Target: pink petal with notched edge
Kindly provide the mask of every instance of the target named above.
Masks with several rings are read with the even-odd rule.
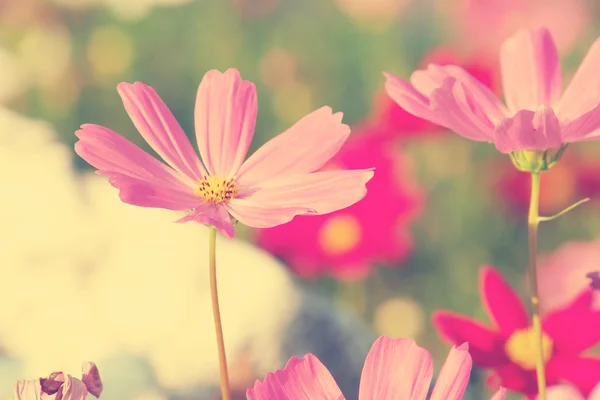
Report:
[[[570,122],[597,106],[599,102],[600,88],[600,74],[598,74],[598,65],[600,65],[600,37],[592,45],[573,77],[571,82],[565,91],[558,105],[555,109],[558,116],[561,121]]]
[[[431,108],[429,98],[417,90],[407,81],[392,74],[384,72],[386,79],[385,89],[391,99],[395,101],[401,108],[414,115],[420,118],[428,120],[436,124],[442,125],[441,116],[436,114]]]
[[[553,385],[548,388],[547,393],[546,400],[586,400],[575,387],[568,385]],[[540,400],[538,395],[534,399]],[[588,400],[592,400],[591,398]]]
[[[492,400],[504,400],[506,396],[507,392],[508,391],[504,388],[502,387],[489,399]]]
[[[505,97],[508,108],[514,113],[520,110],[535,110],[542,105],[553,106],[560,100],[562,89],[562,77],[559,59],[556,47],[548,30],[544,28],[537,30],[522,30],[505,41],[501,47],[500,56],[503,84]]]
[[[218,231],[228,238],[234,238],[235,230],[229,214],[224,206],[219,206],[206,203],[200,203],[194,210],[175,222],[181,223],[193,221],[200,223],[214,226]]]
[[[255,86],[252,82],[243,80],[237,70],[229,69],[223,73],[216,70],[207,71],[198,87],[195,110],[195,127],[198,146],[202,160],[210,174],[226,178],[236,175],[245,158],[254,133],[258,106]]]
[[[248,400],[343,400],[344,398],[339,388],[331,375],[325,366],[313,354],[308,354],[302,359],[293,356],[288,362],[283,370],[279,370],[273,373],[268,373],[262,382],[257,380],[253,388],[249,388],[246,394]]]
[[[430,400],[461,400],[468,384],[472,367],[472,360],[468,350],[469,347],[467,342],[458,347],[452,347],[441,370],[430,398]]]
[[[359,391],[359,400],[372,400],[425,399],[433,374],[433,366],[431,356],[428,351],[416,345],[415,341],[411,339],[393,339],[383,336],[376,340],[368,354],[362,372]]]
[[[162,208],[172,210],[188,210],[197,207],[201,202],[200,198],[191,191],[180,188],[167,187],[161,186],[156,183],[151,183],[147,182],[127,176],[100,170],[96,172],[100,175],[105,175],[109,176],[109,182],[112,186],[120,189],[119,196],[124,203],[145,207],[158,208]]]
[[[171,112],[153,88],[140,82],[132,84],[123,82],[118,85],[117,90],[122,99],[125,109],[139,132],[146,141],[165,161],[175,169],[195,181],[202,179],[206,172],[185,133]]]
[[[591,356],[585,357],[565,357],[557,355],[553,357],[552,362],[547,364],[546,368],[547,374],[559,377],[575,386],[581,391],[584,396],[588,396],[598,383],[600,375],[600,358],[595,358]]]
[[[580,141],[593,140],[597,140],[600,136],[600,104],[584,114],[578,117],[565,127],[562,134],[562,140],[567,143]]]
[[[138,147],[121,136],[107,128],[97,125],[85,124],[74,134],[80,139],[75,145],[75,152],[90,164],[99,170],[109,173],[116,173],[159,185],[164,187],[177,188],[187,187],[193,190],[196,184],[185,176],[178,173],[142,150]]]
[[[442,337],[448,341],[457,345],[461,343],[468,342],[470,347],[469,352],[474,362],[481,367],[493,368],[508,361],[504,349],[505,340],[500,334],[485,326],[475,319],[450,312],[441,310],[435,312],[432,317],[432,323]]]
[[[297,215],[304,215],[315,214],[314,210],[304,207],[285,207],[275,208],[263,205],[258,202],[240,199],[232,199],[226,206],[229,213],[235,218],[247,226],[258,228],[268,228],[284,224],[290,221]]]
[[[234,204],[240,204],[246,201],[272,208],[305,208],[313,210],[315,214],[325,214],[348,207],[360,200],[368,193],[365,185],[374,175],[374,170],[335,170],[317,172],[309,174],[294,175],[268,181],[254,188],[242,188],[240,193],[249,192],[240,196]],[[244,183],[240,182],[240,186]]]
[[[17,381],[13,383],[15,400],[41,400],[41,386],[39,378],[34,380],[23,380]]]
[[[284,132],[270,140],[255,152],[241,167],[237,175],[238,181],[241,185],[250,186],[261,184],[271,179],[282,178],[289,175],[310,173],[320,168],[337,153],[350,134],[350,128],[342,122],[342,113],[332,114],[331,107],[322,107],[304,117]]]
[[[558,120],[552,109],[546,106],[542,106],[534,112],[529,110],[520,110],[511,118],[506,119],[496,127],[495,136],[495,144],[498,151],[505,154],[519,150],[542,150],[554,148],[558,148],[562,145],[561,132],[561,128]]]
[[[494,124],[487,115],[485,109],[479,105],[472,94],[464,84],[453,77],[450,77],[445,79],[441,86],[432,92],[430,97],[431,107],[436,114],[440,124],[452,130],[456,133],[471,140],[489,142],[493,141],[493,136]]]
[[[85,362],[82,367],[83,372],[82,377],[82,381],[85,385],[89,393],[93,395],[98,398],[101,394],[103,390],[103,386],[98,369],[95,363],[89,362]]]
[[[488,315],[495,323],[501,333],[507,337],[511,335],[516,329],[523,329],[529,326],[529,319],[521,300],[512,288],[494,268],[485,265],[480,271],[480,289]]]
[[[84,383],[78,379],[74,378],[70,375],[66,375],[66,378],[64,383],[56,396],[56,400],[86,400],[87,395],[88,391]]]
[[[587,289],[567,306],[553,311],[547,314],[542,322],[543,329],[552,339],[555,350],[558,354],[577,355],[586,350],[600,343],[600,310],[593,310],[592,303],[593,298],[591,289]],[[577,329],[570,329],[576,325]]]

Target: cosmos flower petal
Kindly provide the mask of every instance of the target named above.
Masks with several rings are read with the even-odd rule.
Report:
[[[584,114],[579,116],[566,126],[562,134],[563,141],[567,143],[580,141],[593,140],[600,138],[600,103]]]
[[[570,122],[597,106],[599,101],[598,94],[600,90],[600,76],[598,73],[598,65],[600,65],[600,37],[592,45],[579,67],[565,91],[556,110],[556,112],[560,119]]]
[[[547,400],[562,400],[566,399],[573,400],[586,400],[580,393],[576,388],[570,385],[554,385],[547,388]],[[535,400],[540,400],[538,395]],[[592,400],[591,398],[588,400]]]
[[[434,123],[441,124],[442,120],[440,118],[431,108],[429,98],[418,90],[409,82],[392,74],[384,72],[386,79],[385,89],[389,96],[403,109],[416,116],[430,121]]]
[[[490,400],[504,400],[506,396],[507,392],[506,388],[501,387],[491,398]],[[556,400],[558,400],[557,398]]]
[[[468,350],[469,346],[465,343],[458,347],[452,347],[441,370],[430,398],[432,400],[461,400],[469,381],[472,364],[472,360]]]
[[[84,362],[82,369],[83,370],[82,381],[85,385],[89,393],[98,398],[101,394],[103,390],[103,386],[97,366],[91,362]]]
[[[344,398],[339,388],[331,375],[325,366],[313,354],[309,354],[302,358],[292,357],[288,362],[283,370],[279,370],[273,373],[268,373],[262,382],[258,380],[255,383],[253,388],[249,388],[246,394],[248,400],[281,400],[285,399],[302,400],[343,400]]]
[[[64,383],[59,391],[59,394],[62,390],[62,400],[86,400],[87,395],[88,391],[85,384],[81,381],[69,375],[67,375]]]
[[[474,363],[482,367],[495,367],[507,361],[504,349],[504,341],[500,334],[484,326],[475,319],[446,311],[436,311],[432,317],[432,323],[440,335],[452,343],[457,345],[465,342],[469,343],[469,351]]]
[[[41,386],[39,378],[34,380],[23,380],[17,381],[13,383],[15,400],[41,400]]]
[[[325,214],[348,207],[363,198],[367,192],[365,185],[374,175],[374,170],[336,170],[318,172],[287,177],[283,179],[267,181],[250,194],[239,201],[251,201],[256,204],[260,204],[274,208],[298,208],[314,210],[313,214]]]
[[[175,171],[148,154],[118,134],[102,126],[90,124],[85,124],[75,134],[80,139],[75,145],[76,153],[97,169],[103,171],[102,175],[122,175],[175,190],[188,187],[193,189],[193,182]]]
[[[567,354],[576,355],[600,343],[600,311],[592,309],[592,291],[588,288],[569,305],[560,309],[551,312],[546,315],[543,321],[543,327],[545,332],[552,338],[555,348],[562,354]],[[577,329],[571,329],[571,327],[577,327]]]
[[[213,226],[224,236],[228,238],[233,238],[235,231],[231,217],[224,206],[213,205],[208,203],[200,203],[194,210],[175,222],[181,223],[193,221],[204,224]]]
[[[153,88],[140,82],[130,83],[123,82],[118,85],[117,90],[122,99],[125,108],[132,121],[145,140],[171,167],[195,181],[202,179],[206,172],[185,133],[171,112]]]
[[[433,374],[433,365],[431,356],[428,351],[416,345],[415,341],[411,339],[393,339],[383,336],[376,340],[367,356],[361,376],[359,395],[359,400],[370,400],[425,399]]]
[[[569,382],[576,387],[584,396],[588,396],[598,383],[600,375],[600,358],[596,358],[592,356],[584,357],[554,355],[552,362],[547,364],[547,374],[558,377]]]
[[[495,323],[501,333],[508,336],[518,329],[523,329],[529,326],[529,319],[526,311],[520,299],[517,294],[498,272],[490,266],[486,266],[481,269],[480,274],[480,289],[488,315]]]
[[[526,394],[532,394],[537,393],[537,383],[535,375],[535,371],[525,371],[520,367],[512,363],[508,363],[494,368],[493,372],[488,377],[488,382],[492,382],[497,381],[502,382],[502,386],[510,390]],[[554,383],[549,379],[551,378],[547,374],[547,383],[550,384]],[[552,359],[547,365],[547,367],[552,363]]]
[[[276,208],[262,204],[253,200],[247,199],[233,199],[225,206],[229,213],[236,219],[248,226],[256,228],[268,228],[277,226],[289,222],[297,215],[306,215],[316,213],[312,209],[304,207],[282,207]]]
[[[514,112],[521,110],[534,110],[543,105],[550,106],[556,104],[560,98],[562,90],[562,80],[560,64],[557,50],[550,33],[546,28],[535,30],[522,30],[506,40],[501,47],[500,56],[502,76],[505,98],[509,109]]]
[[[600,400],[600,381],[592,390],[591,394],[589,395],[588,400]],[[556,400],[558,400],[557,398]]]
[[[534,112],[529,110],[520,110],[512,118],[507,118],[495,128],[495,144],[498,151],[505,154],[518,150],[543,150],[553,148],[558,148],[562,145],[561,132],[561,128],[558,120],[552,109],[546,106],[542,106]]]
[[[198,87],[195,110],[195,127],[198,146],[203,161],[210,174],[226,178],[236,175],[246,155],[254,133],[258,108],[256,90],[255,86],[252,82],[243,80],[236,69],[229,69],[223,73],[216,70],[207,71]]]
[[[332,113],[331,107],[322,107],[304,117],[284,132],[270,140],[260,148],[242,165],[237,176],[241,185],[252,186],[269,180],[282,178],[286,176],[310,173],[320,168],[337,153],[350,134],[350,128],[342,122],[342,113]]]

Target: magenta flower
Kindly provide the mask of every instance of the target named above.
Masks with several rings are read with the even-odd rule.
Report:
[[[116,133],[102,126],[86,124],[76,134],[80,140],[75,145],[76,152],[97,169],[98,174],[108,176],[111,184],[120,190],[120,197],[123,202],[139,206],[192,211],[177,222],[194,221],[215,226],[224,236],[233,237],[234,229],[231,216],[249,226],[260,228],[272,227],[290,221],[295,215],[324,214],[347,207],[363,198],[366,193],[365,185],[373,176],[373,170],[333,171],[315,172],[337,153],[350,134],[349,126],[341,123],[342,113],[332,114],[330,107],[323,107],[306,116],[280,135],[269,141],[244,162],[254,132],[257,110],[256,88],[252,82],[242,80],[237,70],[229,69],[224,73],[214,70],[207,72],[198,88],[195,112],[196,137],[201,159],[197,155],[182,129],[170,111],[151,87],[139,82],[118,84],[118,90],[126,110],[142,136],[167,164],[162,163]]]
[[[87,362],[83,364],[83,371],[82,380],[74,378],[70,375],[66,375],[61,372],[54,372],[47,378],[41,378],[33,380],[22,380],[14,383],[15,400],[85,400],[88,393],[98,398],[101,394],[103,387],[98,369],[94,363]]]
[[[410,113],[448,128],[469,139],[493,143],[501,153],[510,153],[518,168],[531,171],[530,163],[538,161],[537,170],[547,169],[557,160],[564,145],[574,142],[600,138],[600,76],[597,72],[600,62],[600,40],[595,41],[568,87],[562,94],[562,81],[560,65],[555,45],[547,29],[534,30],[522,30],[504,42],[500,54],[500,61],[506,106],[486,87],[460,67],[431,65],[427,69],[414,72],[408,82],[391,74],[385,73],[387,78],[386,89],[391,98]],[[532,160],[529,151],[540,151],[542,159]]]
[[[393,339],[383,336],[376,340],[367,356],[362,373],[358,400],[425,400],[428,392],[433,373],[432,358],[428,351],[420,347],[411,339]],[[327,368],[311,353],[301,359],[296,357],[290,359],[284,369],[267,374],[263,382],[257,380],[253,388],[247,390],[247,400],[343,400],[344,397]],[[472,365],[467,343],[452,348],[441,370],[436,384],[431,395],[430,400],[461,400],[468,383]],[[501,400],[505,398],[505,389],[500,389],[491,400]]]

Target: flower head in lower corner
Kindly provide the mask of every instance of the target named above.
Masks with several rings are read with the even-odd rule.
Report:
[[[257,231],[257,242],[263,248],[286,261],[296,274],[305,278],[313,278],[323,275],[330,275],[340,279],[359,279],[368,274],[377,262],[389,264],[400,261],[410,254],[412,247],[410,224],[419,213],[424,202],[424,197],[419,188],[411,182],[401,149],[397,149],[387,140],[376,132],[368,131],[350,138],[347,144],[325,168],[362,168],[373,165],[378,172],[367,185],[368,193],[363,200],[345,209],[327,215],[302,218],[273,228]]]
[[[557,385],[549,387],[547,393],[547,400],[600,400],[600,377],[599,382],[594,388],[591,393],[587,397],[583,395],[574,387],[570,385]],[[537,397],[536,400],[540,400]]]
[[[103,385],[97,368],[95,364],[90,362],[83,363],[83,374],[81,380],[60,372],[51,373],[48,378],[42,378],[31,380],[22,380],[14,383],[15,400],[42,400],[46,399],[65,400],[85,400],[88,393],[99,398],[103,389]]]
[[[359,391],[359,400],[374,400],[425,399],[429,390],[433,374],[432,358],[428,351],[420,347],[411,339],[393,339],[383,336],[376,340],[368,354],[363,368]],[[247,400],[344,400],[344,397],[327,368],[311,353],[301,359],[296,357],[290,359],[284,369],[267,374],[263,382],[257,380],[254,387],[247,390]],[[441,370],[431,395],[430,400],[460,400],[468,384],[472,363],[466,343],[460,346],[452,348]],[[505,390],[501,388],[491,400],[504,400]]]
[[[446,127],[471,140],[494,143],[499,152],[509,154],[517,168],[524,171],[535,172],[546,170],[555,163],[568,143],[600,139],[600,95],[598,91],[600,77],[596,72],[600,64],[600,39],[595,41],[566,90],[562,94],[562,79],[557,50],[549,31],[545,29],[533,30],[521,30],[504,42],[500,54],[500,65],[506,105],[502,104],[495,94],[462,68],[454,65],[442,66],[431,64],[427,69],[414,72],[408,81],[387,73],[386,89],[391,98],[410,113]]]
[[[433,322],[440,335],[452,343],[469,342],[474,365],[493,370],[487,382],[492,386],[499,384],[508,389],[530,396],[537,394],[537,384],[535,372],[535,352],[533,344],[534,334],[526,311],[519,297],[496,270],[490,267],[483,267],[480,274],[480,290],[488,316],[493,322],[493,326],[487,326],[472,318],[447,311],[437,311],[433,317]],[[545,315],[542,321],[544,357],[547,383],[552,386],[566,380],[587,396],[598,382],[600,375],[600,358],[581,353],[597,344],[600,340],[600,312],[591,308],[592,295],[589,290],[582,293],[566,307],[553,310]]]
[[[366,195],[365,183],[373,177],[373,169],[315,172],[337,153],[350,133],[349,127],[341,122],[342,114],[323,107],[307,115],[283,133],[269,141],[244,162],[254,132],[257,110],[256,88],[253,83],[243,80],[237,70],[229,69],[224,73],[214,70],[207,72],[198,88],[195,110],[195,130],[201,161],[176,119],[152,88],[140,82],[118,84],[118,90],[126,110],[141,135],[166,163],[162,163],[116,133],[102,126],[87,124],[75,133],[79,139],[75,146],[76,153],[97,169],[97,174],[109,176],[109,182],[120,191],[120,197],[123,202],[139,206],[191,211],[178,222],[194,221],[215,226],[224,236],[233,237],[234,229],[231,217],[251,227],[263,228],[275,226],[289,221],[297,215],[310,214],[324,214],[350,206]]]

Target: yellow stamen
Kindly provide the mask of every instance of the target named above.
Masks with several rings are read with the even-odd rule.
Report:
[[[328,219],[320,229],[318,235],[318,240],[321,247],[325,252],[334,255],[339,255],[347,252],[352,249],[360,242],[362,234],[360,224],[356,217],[349,215],[336,215]]]
[[[216,176],[208,176],[199,182],[195,193],[204,199],[208,203],[217,205],[225,203],[235,197],[239,191],[236,185],[235,178],[226,179]]]
[[[532,327],[515,331],[509,338],[505,345],[505,351],[509,359],[526,370],[536,370],[536,349],[535,345],[536,341],[536,333]],[[544,364],[551,358],[553,345],[552,339],[545,334],[542,335],[542,344]]]

